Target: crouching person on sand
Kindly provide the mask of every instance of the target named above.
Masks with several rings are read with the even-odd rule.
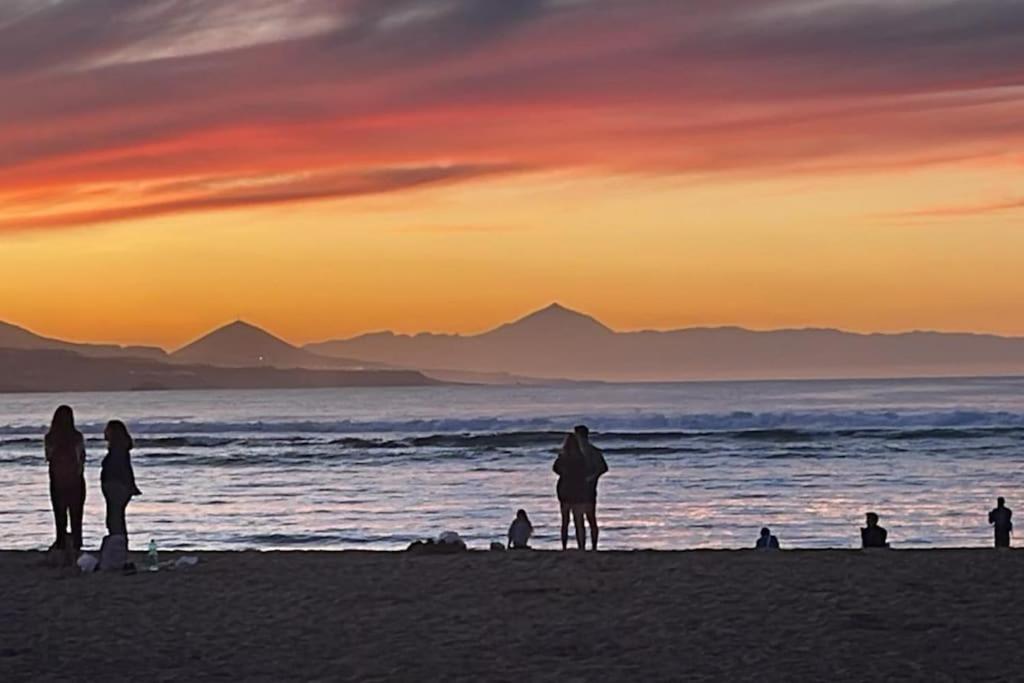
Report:
[[[529,542],[533,532],[533,527],[529,519],[525,510],[519,509],[517,514],[510,527],[508,533],[508,549],[530,549]]]

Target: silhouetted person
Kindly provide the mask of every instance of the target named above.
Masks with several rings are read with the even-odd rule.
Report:
[[[103,434],[108,444],[108,452],[102,461],[101,478],[101,487],[106,503],[106,526],[110,535],[120,535],[127,538],[126,515],[126,508],[132,497],[141,493],[136,484],[130,457],[130,453],[134,445],[133,440],[123,422],[115,420],[108,423]]]
[[[586,463],[578,442],[574,434],[570,434],[565,439],[560,452],[553,465],[553,471],[559,475],[556,489],[561,511],[561,539],[563,550],[567,549],[569,517],[571,513],[576,530],[577,545],[580,550],[585,550],[585,530],[583,518],[587,505]]]
[[[778,540],[776,536],[772,535],[770,529],[765,527],[760,530],[760,536],[756,542],[755,548],[759,550],[776,550],[780,548]]]
[[[508,549],[530,549],[529,542],[533,532],[533,527],[529,519],[525,510],[519,509],[508,531]]]
[[[996,548],[1006,547],[1010,547],[1010,537],[1012,530],[1012,511],[1005,506],[1005,500],[1002,496],[997,499],[997,507],[991,511],[988,516],[989,524],[994,526],[994,542]]]
[[[44,438],[45,454],[49,471],[50,494],[56,529],[56,539],[50,549],[63,548],[68,540],[68,523],[70,519],[70,535],[75,551],[82,548],[82,521],[86,492],[84,469],[86,455],[83,435],[76,428],[72,409],[66,405],[61,405],[56,410],[49,430]]]
[[[862,545],[863,548],[888,548],[887,535],[886,529],[878,525],[879,519],[877,514],[869,511],[866,515],[866,527],[861,529]]]
[[[602,451],[590,443],[589,436],[589,428],[584,425],[578,425],[573,429],[577,439],[586,464],[586,498],[584,511],[590,530],[592,549],[597,550],[599,535],[599,529],[596,510],[599,478],[609,470]]]

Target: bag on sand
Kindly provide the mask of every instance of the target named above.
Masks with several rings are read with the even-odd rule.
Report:
[[[99,562],[93,554],[84,553],[78,558],[77,565],[81,573],[91,573],[97,570]]]
[[[120,571],[124,568],[128,561],[128,543],[126,535],[108,535],[102,540],[100,551],[100,558],[99,567],[101,571]]]

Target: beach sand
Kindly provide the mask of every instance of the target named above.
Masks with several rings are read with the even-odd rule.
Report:
[[[915,551],[797,551],[763,554],[746,551],[649,552],[582,554],[574,552],[469,553],[450,556],[412,556],[401,553],[200,553],[197,567],[156,573],[69,576],[44,565],[42,553],[0,553],[0,680],[287,680],[504,680],[508,681],[683,680],[1020,680],[1024,667],[1020,620],[1024,614],[1024,553],[976,549]]]

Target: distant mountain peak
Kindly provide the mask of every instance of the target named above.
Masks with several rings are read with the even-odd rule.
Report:
[[[535,312],[535,314],[565,314],[563,313],[578,315],[583,315],[557,302],[553,302],[546,307]]]
[[[542,309],[533,312],[513,322],[505,324],[488,334],[508,334],[512,333],[525,334],[613,334],[612,330],[593,317],[568,308],[556,302]]]
[[[214,330],[206,336],[229,334],[241,334],[274,339],[283,343],[287,343],[265,330],[253,324],[241,319],[237,319]]]
[[[370,364],[345,358],[325,358],[298,347],[249,322],[239,319],[215,329],[171,354],[172,360],[196,364],[229,367],[254,367],[269,366],[281,368],[307,368],[312,369],[335,368],[363,368]]]
[[[302,353],[299,349],[261,328],[242,320],[236,320],[213,330],[175,352],[173,356],[179,360],[217,365],[271,365],[283,362],[291,366],[295,360],[294,356]]]

